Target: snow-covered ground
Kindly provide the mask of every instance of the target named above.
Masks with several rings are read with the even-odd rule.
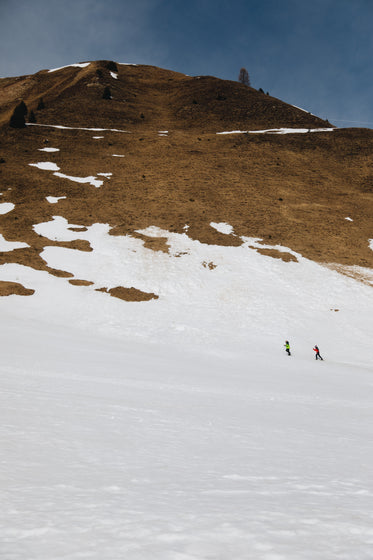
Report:
[[[33,296],[0,297],[0,319],[2,338],[0,432],[2,450],[0,472],[0,553],[5,560],[97,559],[114,560],[367,560],[372,558],[373,543],[372,412],[373,382],[373,288],[305,259],[284,247],[276,247],[279,253],[291,253],[299,262],[287,262],[258,254],[259,240],[245,238],[242,247],[207,246],[182,235],[149,228],[140,233],[152,237],[166,237],[169,253],[147,250],[142,239],[109,236],[109,226],[100,223],[81,230],[58,215],[50,222],[34,225],[37,232],[52,239],[90,241],[92,253],[47,246],[42,255],[49,265],[72,273],[75,279],[92,281],[92,286],[73,286],[68,280],[13,264],[0,266],[1,280],[15,281],[36,290]],[[118,285],[155,293],[160,299],[140,303],[126,302],[94,290]],[[210,225],[227,235],[235,233],[228,223]],[[324,362],[315,361],[312,346],[318,343]],[[284,340],[290,340],[292,357],[285,355]]]

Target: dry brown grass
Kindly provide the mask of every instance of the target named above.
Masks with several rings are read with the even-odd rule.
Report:
[[[35,290],[26,288],[21,284],[14,282],[0,281],[0,296],[18,295],[25,296],[33,295],[35,292]]]
[[[102,288],[95,290],[97,291],[107,293],[114,297],[118,298],[125,301],[139,302],[144,301],[148,301],[152,299],[158,299],[159,296],[153,293],[144,292],[133,287],[129,288],[119,286],[110,289],[106,288]]]
[[[20,79],[0,80],[0,119],[3,123],[0,139],[0,182],[3,202],[13,202],[16,206],[13,211],[0,217],[1,231],[7,240],[27,242],[31,247],[1,254],[1,262],[18,262],[54,273],[39,256],[45,245],[60,245],[82,250],[90,250],[89,243],[81,241],[62,244],[37,236],[32,226],[58,215],[65,216],[75,231],[97,222],[110,223],[112,235],[130,234],[142,238],[146,246],[155,250],[168,251],[166,239],[142,236],[135,231],[154,225],[169,231],[182,233],[185,225],[189,225],[188,235],[204,243],[239,246],[241,236],[260,237],[265,245],[283,245],[313,260],[373,268],[373,253],[367,242],[373,238],[373,131],[365,129],[336,130],[332,132],[282,135],[216,135],[223,130],[273,128],[282,126],[305,127],[323,127],[328,123],[240,84],[206,77],[199,79],[151,67],[119,66],[119,80],[112,80],[102,62],[83,69],[69,68],[50,75],[44,71],[34,76]],[[130,133],[69,130],[31,126],[21,130],[13,130],[5,123],[21,92],[29,108],[34,108],[39,98],[43,97],[47,108],[37,112],[38,123],[125,129]],[[85,177],[99,173],[113,172],[101,188],[75,183],[28,165],[40,161],[54,161],[66,175]],[[226,222],[234,227],[234,235],[223,235],[210,226],[210,222]],[[109,84],[114,100],[103,100],[98,90]],[[60,148],[60,152],[48,153],[37,151],[46,145]],[[47,203],[46,196],[67,196],[56,204]],[[263,248],[261,252],[274,257],[287,257]],[[167,137],[158,137],[158,130],[169,130]],[[94,80],[98,87],[86,87]],[[98,135],[105,136],[99,140],[91,138]],[[125,155],[120,159],[112,154]]]

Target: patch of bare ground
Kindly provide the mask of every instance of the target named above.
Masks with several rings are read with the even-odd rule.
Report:
[[[69,283],[76,286],[88,286],[93,285],[93,282],[85,280],[79,279],[71,279],[70,278]]]
[[[365,269],[361,267],[357,266],[347,266],[341,265],[337,263],[322,263],[323,265],[331,270],[334,270],[341,274],[359,281],[367,285],[373,286],[373,270],[369,269]],[[338,312],[338,309],[333,310]]]
[[[136,231],[132,233],[132,236],[140,239],[144,241],[144,247],[150,249],[154,251],[160,251],[165,253],[169,253],[169,249],[170,247],[167,243],[167,237],[152,237],[141,234]]]
[[[84,226],[78,226],[76,227],[71,227],[67,228],[71,231],[76,232],[83,232],[88,231],[88,228]]]
[[[202,264],[204,268],[209,268],[207,269],[213,270],[218,266],[216,265],[212,262],[213,261],[209,262],[203,261]]]
[[[0,281],[0,296],[7,296],[14,295],[29,296],[34,294],[36,290],[26,288],[20,283],[4,281]]]
[[[255,248],[257,252],[263,255],[282,260],[285,262],[298,262],[298,260],[295,255],[292,254],[288,252],[285,252],[274,249],[262,248]]]
[[[102,288],[95,290],[97,291],[104,292],[109,294],[114,297],[130,302],[135,302],[148,301],[153,299],[157,299],[160,297],[153,293],[144,292],[133,287],[127,288],[119,286],[110,289],[106,288]]]
[[[28,243],[32,246],[24,248],[20,248],[7,252],[0,252],[0,264],[12,263],[24,265],[28,266],[36,270],[46,271],[50,274],[57,277],[64,277],[66,278],[74,276],[71,273],[49,267],[44,259],[39,254],[48,246],[62,247],[87,252],[92,251],[90,244],[84,240],[76,240],[65,242],[50,241],[50,240],[29,232]],[[15,239],[11,237],[6,239],[13,241],[18,240],[22,237],[18,234],[17,238]]]

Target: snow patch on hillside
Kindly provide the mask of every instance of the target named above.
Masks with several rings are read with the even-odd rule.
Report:
[[[232,134],[294,134],[292,133],[301,134],[319,132],[333,132],[336,128],[319,128],[313,129],[291,128],[281,128],[277,129],[257,130],[248,130],[244,131],[238,130],[222,132],[218,132],[217,135]]]
[[[61,169],[53,162],[40,162],[38,163],[30,163],[29,165],[37,168],[43,170],[54,171],[58,171]]]
[[[90,65],[90,62],[86,62],[88,63],[80,63],[72,64],[56,68],[48,70],[48,73],[52,73],[63,69],[71,67],[84,68]]]
[[[228,224],[223,222],[219,223],[211,222],[210,225],[212,227],[218,231],[218,232],[229,235],[232,234],[233,234],[234,230],[232,226]]]
[[[37,126],[41,127],[54,128],[64,130],[78,130],[89,131],[100,132],[107,131],[114,132],[127,133],[131,133],[125,130],[115,129],[98,128],[80,127],[74,127],[62,125],[43,124],[35,123],[26,123],[26,126]]]
[[[32,163],[28,165],[36,167],[42,170],[54,171],[53,175],[60,178],[67,179],[73,182],[76,182],[82,184],[89,184],[97,188],[101,187],[105,181],[99,179],[95,176],[81,177],[77,177],[69,175],[59,172],[60,168],[56,163],[50,162],[40,162],[38,163]],[[106,174],[99,174],[106,177]]]
[[[60,200],[68,198],[65,196],[55,197],[51,196],[47,196],[46,199],[49,203],[54,204],[58,203],[59,199]]]
[[[81,177],[77,177],[64,174],[59,172],[55,172],[54,175],[58,177],[70,180],[70,181],[82,184],[89,184],[97,188],[99,188],[103,185],[104,181],[99,179],[95,176]]]
[[[12,203],[8,203],[0,203],[0,215],[3,215],[8,213],[12,211],[15,207],[16,206]]]

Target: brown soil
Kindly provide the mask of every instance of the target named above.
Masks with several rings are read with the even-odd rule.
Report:
[[[137,232],[132,232],[132,236],[144,240],[144,247],[150,249],[154,251],[160,251],[165,253],[169,253],[169,247],[170,247],[167,243],[167,238],[163,237],[152,237],[141,234]]]
[[[264,248],[262,249],[258,248],[257,252],[263,255],[283,260],[285,262],[298,262],[298,259],[293,254],[286,252],[279,251],[275,249],[268,249]]]
[[[86,286],[93,285],[93,282],[85,280],[77,279],[71,279],[70,278],[69,283],[76,286]]]
[[[110,224],[112,235],[131,235],[143,239],[147,248],[168,252],[166,240],[141,235],[135,232],[153,225],[172,232],[183,233],[185,224],[189,225],[188,235],[204,243],[223,245],[241,245],[241,236],[261,238],[265,245],[282,245],[316,261],[373,268],[373,254],[368,240],[373,238],[373,131],[366,129],[341,129],[333,132],[279,135],[260,134],[216,135],[221,131],[265,129],[281,127],[312,128],[331,126],[326,122],[244,85],[210,77],[192,78],[177,73],[148,66],[118,66],[118,80],[111,79],[106,62],[97,62],[84,69],[68,68],[53,73],[41,72],[33,76],[0,80],[0,162],[1,202],[13,202],[16,209],[0,217],[0,231],[7,240],[27,242],[31,247],[0,254],[0,263],[17,262],[56,274],[39,256],[45,245],[67,246],[81,250],[91,250],[87,242],[59,243],[38,236],[31,226],[51,219],[55,215],[63,216],[80,231],[97,222]],[[129,132],[73,130],[34,126],[14,130],[8,126],[10,114],[21,97],[36,113],[38,124],[56,124],[74,127],[96,127],[121,129]],[[105,182],[101,188],[76,183],[28,165],[42,161],[55,162],[64,174],[83,177],[112,172],[111,178],[99,177]],[[212,228],[209,222],[226,222],[233,226],[235,235],[225,235]],[[48,204],[45,196],[67,196],[55,205]],[[108,84],[114,99],[102,100],[102,91]],[[263,253],[274,257],[291,258],[285,254],[263,249]],[[49,153],[37,151],[47,145],[58,148],[59,152]],[[40,96],[45,101],[45,110],[35,110]],[[167,137],[158,137],[158,130],[168,130]],[[92,139],[98,134],[104,139]]]
[[[218,266],[213,263],[214,262],[209,262],[209,263],[205,261],[201,264],[206,268],[210,268],[208,269],[213,270]]]
[[[143,301],[148,301],[152,299],[157,299],[160,297],[153,293],[147,293],[137,289],[133,287],[127,288],[119,286],[111,289],[103,288],[97,289],[97,291],[108,293],[112,296],[126,301],[138,302]]]
[[[25,296],[29,296],[35,293],[35,290],[26,288],[22,285],[16,282],[0,281],[0,296],[18,295]]]

